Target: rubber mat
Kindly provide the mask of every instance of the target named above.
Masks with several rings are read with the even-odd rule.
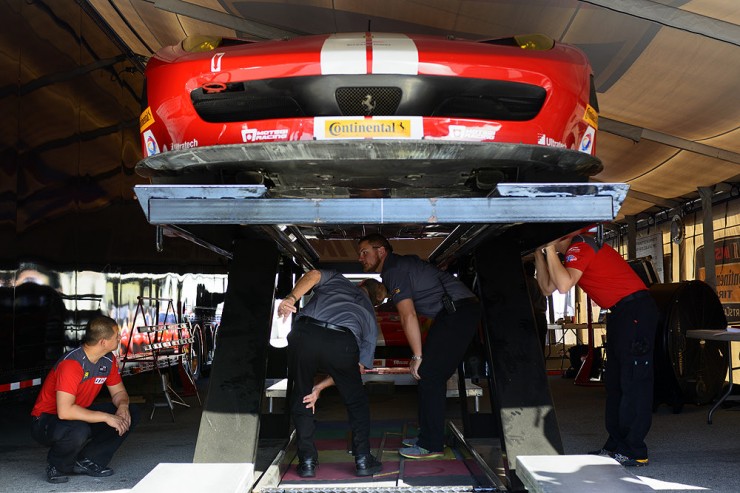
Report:
[[[372,477],[356,477],[355,472],[354,457],[348,452],[349,442],[349,428],[347,422],[317,422],[315,437],[315,443],[319,452],[319,465],[314,478],[300,478],[296,472],[298,457],[294,459],[281,482],[280,486],[305,487],[316,485],[348,486],[352,487],[361,486],[386,487],[393,486],[415,486],[424,485],[431,486],[472,485],[474,481],[465,465],[450,448],[446,446],[444,457],[433,459],[404,459],[398,453],[402,438],[415,436],[417,432],[415,423],[395,420],[373,421],[371,431],[371,452],[383,462],[383,470]]]

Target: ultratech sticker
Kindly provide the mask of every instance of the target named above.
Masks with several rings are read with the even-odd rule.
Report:
[[[584,113],[583,120],[596,129],[598,129],[598,112],[591,105],[587,104],[586,108]]]
[[[417,118],[346,118],[342,119],[317,117],[315,124],[315,135],[317,139],[398,139],[421,138],[422,134],[421,120]]]
[[[153,114],[150,108],[151,107],[147,107],[140,116],[140,132],[143,132],[150,126],[154,123],[154,119]]]
[[[544,134],[538,134],[538,139],[537,143],[541,145],[560,148],[566,148],[567,146],[563,143],[552,138]]]

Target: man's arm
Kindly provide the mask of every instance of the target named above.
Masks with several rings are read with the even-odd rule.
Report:
[[[536,280],[542,293],[546,296],[551,295],[556,290],[556,286],[551,282],[548,270],[548,263],[546,262],[543,250],[537,249],[534,253],[535,266],[536,270]]]
[[[129,410],[129,396],[122,382],[108,387],[108,388],[112,398],[112,403],[117,407],[116,415],[121,417],[126,421],[127,430],[131,423],[131,418]]]
[[[128,423],[120,416],[100,411],[96,411],[85,408],[76,404],[76,396],[72,394],[62,391],[57,391],[56,396],[57,416],[63,420],[73,420],[82,421],[90,423],[105,423],[118,431],[119,435],[123,435],[129,429],[130,418]]]
[[[398,302],[396,305],[404,332],[410,347],[413,355],[420,358],[415,360],[412,359],[409,365],[413,377],[419,381],[418,369],[421,364],[422,348],[421,332],[418,319],[412,299],[408,298]]]
[[[307,409],[311,409],[315,414],[315,405],[319,398],[321,391],[335,384],[334,380],[330,375],[326,375],[324,378],[315,383],[312,389],[311,393],[303,397],[303,402],[306,406]]]
[[[560,293],[567,293],[580,279],[583,273],[579,270],[571,268],[566,268],[560,261],[554,244],[548,244],[545,249],[547,267],[547,271],[550,285],[554,286]]]
[[[299,299],[316,285],[321,279],[321,271],[313,269],[307,272],[297,281],[293,289],[281,302],[278,308],[278,315],[283,317],[283,320],[286,320],[289,314],[297,311],[296,305]]]

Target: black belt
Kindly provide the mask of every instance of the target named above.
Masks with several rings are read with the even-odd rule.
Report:
[[[614,310],[622,307],[629,302],[646,297],[650,296],[649,290],[640,290],[626,296],[621,299],[610,308],[610,310]]]
[[[480,300],[476,297],[468,297],[470,298],[466,298],[455,300],[453,302],[456,307],[459,307],[471,304],[478,304]]]
[[[326,322],[323,322],[308,316],[301,316],[296,322],[303,322],[330,330],[351,334],[353,332],[348,328]]]

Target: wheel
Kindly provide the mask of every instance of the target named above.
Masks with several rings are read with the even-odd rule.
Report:
[[[199,325],[197,324],[191,327],[190,334],[194,341],[186,348],[186,355],[184,359],[184,363],[193,380],[196,381],[200,378],[202,369],[203,348],[204,348],[202,331]]]

